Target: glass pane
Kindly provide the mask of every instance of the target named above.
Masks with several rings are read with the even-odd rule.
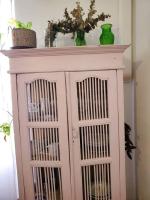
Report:
[[[86,166],[82,167],[82,176],[83,194],[83,200],[111,200],[111,181],[110,168],[110,164],[98,164],[100,165],[96,165]]]
[[[109,129],[109,125],[107,124],[103,125],[98,125],[81,127],[79,128],[80,138],[80,146],[81,158],[82,160],[89,159],[105,157],[109,157],[110,155],[110,148]]]
[[[60,168],[42,167],[33,167],[32,170],[33,176],[34,190],[35,200],[63,200],[62,183],[61,170]]]
[[[39,79],[32,82],[26,84],[26,88],[28,107],[28,120],[32,122],[43,121],[41,122],[52,121],[58,121],[57,94],[56,83],[54,82],[50,82],[46,80]]]
[[[58,128],[30,128],[29,131],[30,148],[31,156],[31,160],[38,160],[45,161],[47,160],[56,161],[60,160],[60,155],[59,138],[59,132]]]
[[[108,81],[106,80],[102,80],[98,78],[91,77],[86,79],[81,82],[77,82],[77,89],[78,107],[78,112],[79,120],[86,120],[95,119],[108,118]]]

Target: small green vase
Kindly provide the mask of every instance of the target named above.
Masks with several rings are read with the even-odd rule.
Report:
[[[114,35],[111,30],[112,26],[112,24],[103,24],[101,27],[102,31],[102,35],[101,33],[99,40],[101,45],[105,45],[114,44]]]
[[[82,46],[86,45],[85,34],[86,33],[82,30],[78,30],[76,33],[75,45],[78,46]]]

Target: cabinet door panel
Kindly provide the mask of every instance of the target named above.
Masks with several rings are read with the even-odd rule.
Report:
[[[69,158],[68,143],[67,117],[66,98],[66,93],[64,73],[54,73],[42,74],[34,74],[18,75],[17,83],[18,83],[19,116],[20,118],[20,128],[22,152],[23,162],[23,170],[25,186],[25,199],[36,200],[40,199],[45,200],[66,200],[71,199]]]
[[[83,200],[99,199],[102,200],[119,200],[119,153],[118,130],[118,123],[117,100],[117,92],[116,71],[99,71],[92,71],[88,72],[79,72],[70,73],[71,102],[72,111],[73,141],[74,166],[75,180],[75,192],[76,198],[74,199]]]

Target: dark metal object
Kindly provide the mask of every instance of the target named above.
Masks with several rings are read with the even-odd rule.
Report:
[[[131,153],[132,155],[132,150],[137,148],[136,147],[136,145],[135,147],[132,141],[131,142],[130,135],[131,127],[126,123],[124,124],[125,128],[125,149],[128,157],[132,160],[132,156]]]

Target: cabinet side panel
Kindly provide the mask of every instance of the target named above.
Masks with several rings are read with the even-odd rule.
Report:
[[[118,70],[117,73],[117,82],[118,90],[118,116],[119,124],[118,122],[119,128],[118,126],[119,132],[119,136],[120,154],[120,180],[121,194],[120,200],[126,200],[126,191],[125,170],[125,146],[124,129],[124,106],[123,89],[123,72],[122,70]]]
[[[19,196],[19,200],[24,200],[24,185],[22,163],[21,147],[20,130],[19,126],[18,105],[17,81],[16,75],[14,74],[15,75],[11,75],[11,83],[12,97],[12,101],[13,119],[14,132],[15,142],[16,160],[17,164],[17,168],[18,182]]]

